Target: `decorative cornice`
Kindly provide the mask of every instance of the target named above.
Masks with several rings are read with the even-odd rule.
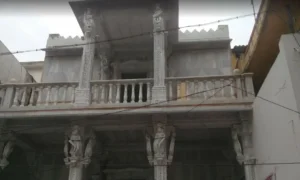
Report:
[[[209,41],[213,41],[226,40],[230,40],[229,34],[229,30],[228,25],[219,25],[217,29],[215,30],[211,29],[208,31],[207,31],[203,29],[200,31],[194,30],[191,32],[187,30],[183,32],[181,31],[179,31],[179,42],[192,42]]]

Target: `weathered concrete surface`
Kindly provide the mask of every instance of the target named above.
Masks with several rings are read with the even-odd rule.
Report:
[[[79,81],[79,74],[81,62],[81,56],[79,55],[72,56],[70,55],[66,55],[62,56],[46,56],[45,58],[43,72],[42,78],[41,82],[74,82]],[[99,60],[95,57],[93,68],[93,71],[92,80],[99,80],[100,78],[100,60]]]
[[[15,79],[17,83],[32,82],[32,80],[30,76],[27,72],[26,70],[15,57],[14,55],[10,54],[6,55],[0,56],[0,79],[1,83],[8,83],[11,79]],[[0,52],[10,52],[8,48],[0,41]]]
[[[22,62],[21,64],[28,72],[38,84],[39,83],[41,82],[41,78],[43,73],[43,61],[34,61],[32,62]]]
[[[272,173],[276,173],[276,179],[283,179],[296,180],[300,179],[299,169],[300,167],[300,153],[299,149],[300,145],[300,120],[299,116],[300,104],[299,94],[300,86],[299,80],[300,74],[300,54],[294,48],[299,48],[293,36],[290,34],[281,36],[279,45],[280,51],[275,62],[272,67],[265,81],[258,94],[258,96],[296,111],[297,112],[292,111],[258,98],[257,97],[254,102],[253,137],[254,152],[258,164],[262,163],[265,164],[271,163],[271,165],[256,165],[257,179],[264,179]],[[300,35],[295,34],[296,38],[300,40]]]
[[[230,50],[228,46],[228,48],[218,49],[209,49],[182,51],[178,51],[174,53],[168,61],[168,76],[171,77],[200,76],[221,75],[232,75],[231,69],[230,58]]]

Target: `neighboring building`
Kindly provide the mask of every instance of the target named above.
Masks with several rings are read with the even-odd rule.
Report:
[[[4,42],[0,41],[0,52],[7,52],[8,54],[7,54],[0,56],[0,84],[12,82],[21,83],[28,82],[32,82],[32,78],[31,77],[26,70],[15,57],[13,54],[9,54],[10,50],[2,43]]]
[[[21,180],[38,179],[42,180],[63,179],[75,180],[90,179],[96,180],[113,179],[123,180],[134,179],[148,180],[187,179],[201,179],[210,180],[239,179],[254,180],[254,166],[243,165],[253,161],[249,126],[254,98],[253,93],[252,74],[233,74],[231,67],[231,52],[228,26],[220,25],[216,31],[187,32],[173,31],[165,33],[164,29],[178,28],[178,0],[160,0],[155,3],[151,0],[138,1],[134,0],[114,1],[77,1],[70,4],[84,34],[83,38],[65,38],[57,34],[49,35],[42,75],[40,83],[9,85],[0,85],[5,92],[4,100],[0,108],[0,145],[5,148],[0,164],[3,169],[0,173],[0,179]],[[239,132],[242,136],[242,147],[239,142]],[[243,127],[241,132],[238,127],[240,123]]]
[[[300,119],[299,115],[300,109],[300,98],[299,94],[300,88],[299,80],[300,74],[300,52],[295,50],[300,48],[294,38],[300,39],[300,34],[289,34],[287,35],[282,35],[279,42],[279,53],[261,88],[253,105],[253,138],[254,156],[256,159],[256,167],[257,179],[267,179],[268,175],[273,175],[273,180],[279,179],[296,180],[300,179],[300,175],[299,171],[300,165],[300,153],[299,149],[300,145]]]
[[[253,80],[255,88],[255,91],[257,94],[275,60],[279,52],[278,44],[282,34],[294,33],[300,30],[300,8],[298,0],[286,0],[282,1],[278,0],[262,0],[259,12],[245,53],[245,57],[240,60],[239,65],[239,69],[243,72],[249,72],[253,73]]]
[[[40,83],[41,81],[42,76],[43,72],[43,63],[45,62],[41,61],[34,61],[30,62],[22,62],[21,64],[28,72],[33,78],[35,81],[36,82]]]

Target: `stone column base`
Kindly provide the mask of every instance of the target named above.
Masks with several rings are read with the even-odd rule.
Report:
[[[75,92],[75,105],[78,106],[89,106],[91,101],[91,93],[90,89],[81,89],[77,88]]]
[[[165,101],[167,100],[166,87],[164,86],[154,86],[152,89],[152,98],[151,103],[156,103],[160,102]]]

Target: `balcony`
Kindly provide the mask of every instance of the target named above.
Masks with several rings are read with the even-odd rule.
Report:
[[[251,108],[254,97],[253,93],[252,74],[242,74],[244,75],[221,76],[197,77],[172,77],[166,78],[166,101],[152,103],[152,95],[153,79],[133,79],[119,80],[91,81],[91,104],[87,107],[77,107],[75,103],[75,90],[78,84],[77,82],[57,83],[12,84],[6,84],[0,85],[0,117],[26,116],[30,116],[39,114],[50,115],[76,114],[80,115],[89,114],[102,114],[118,112],[123,113],[159,113],[187,111],[193,107],[199,111],[207,111],[215,108],[231,110],[247,109]]]

